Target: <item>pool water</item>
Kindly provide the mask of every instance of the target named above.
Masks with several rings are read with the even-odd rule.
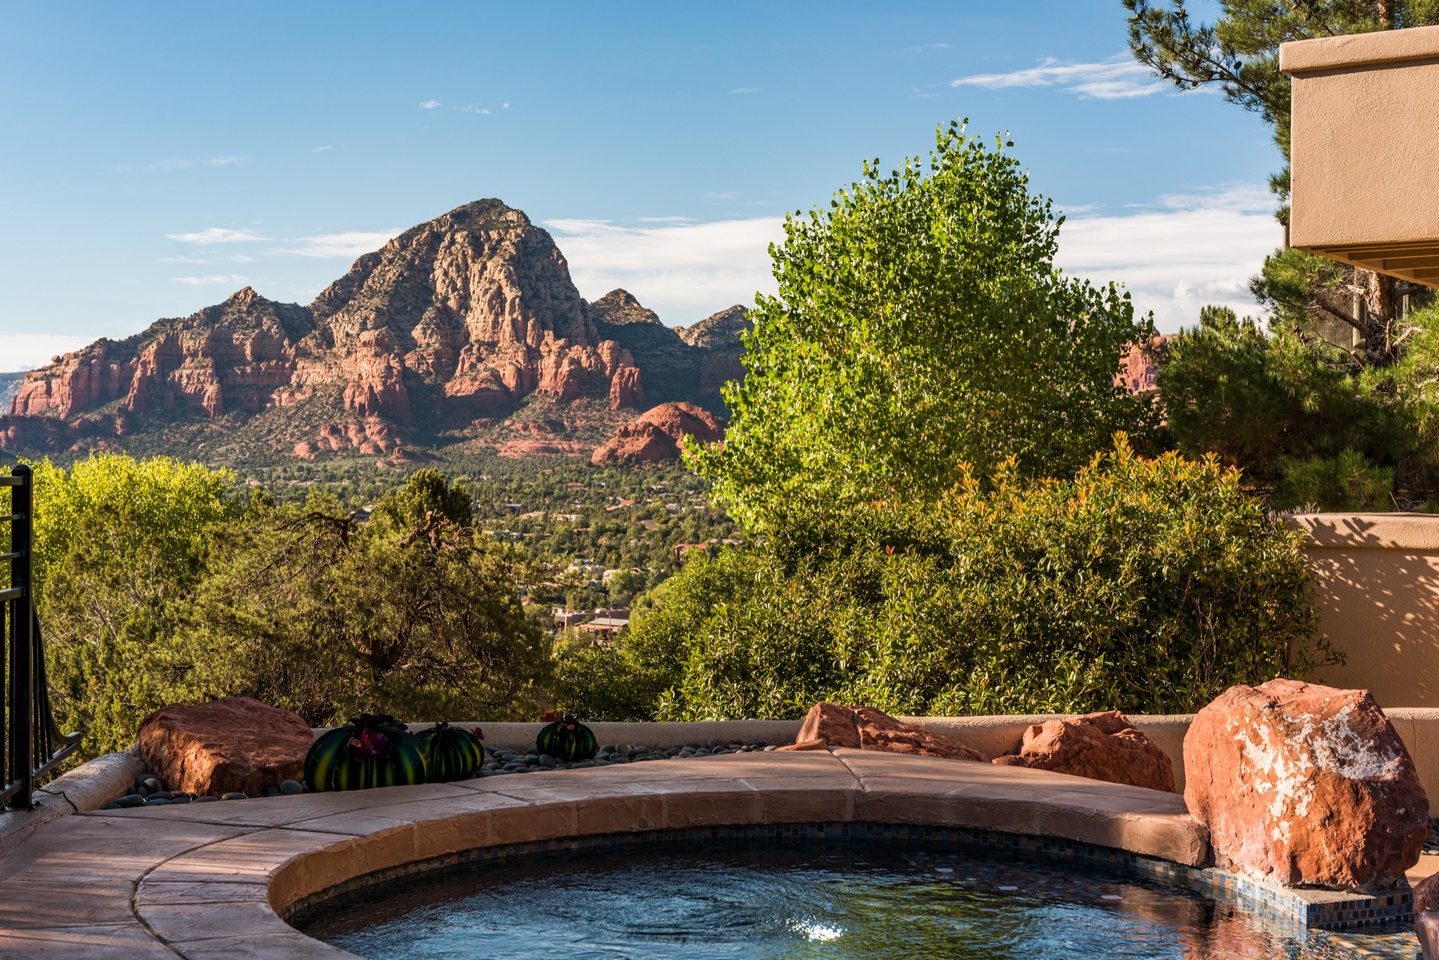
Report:
[[[453,868],[365,887],[291,919],[303,932],[371,960],[554,960],[637,960],[735,958],[809,958],[885,960],[946,957],[979,960],[1074,958],[1221,960],[1324,960],[1349,955],[1319,941],[1300,942],[1270,933],[1228,904],[1140,881],[1049,868],[1040,864],[881,842],[852,840],[795,846],[754,841],[714,845],[655,844],[536,855]]]

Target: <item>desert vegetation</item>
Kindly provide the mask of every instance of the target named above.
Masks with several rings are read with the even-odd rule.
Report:
[[[339,458],[265,466],[247,474],[161,457],[97,454],[68,464],[38,463],[39,593],[61,721],[87,731],[89,753],[125,746],[143,714],[169,701],[248,693],[325,725],[361,711],[412,717],[530,718],[551,707],[598,720],[796,717],[817,699],[864,701],[896,714],[1192,710],[1230,685],[1307,671],[1336,655],[1319,637],[1302,541],[1272,510],[1300,504],[1340,508],[1422,505],[1436,472],[1433,309],[1416,306],[1391,358],[1359,357],[1280,322],[1270,329],[1217,308],[1157,350],[1159,396],[1135,396],[1114,381],[1123,354],[1154,335],[1119,287],[1072,280],[1052,265],[1062,221],[1030,186],[1008,142],[977,140],[956,124],[938,129],[934,152],[885,172],[876,160],[827,207],[787,218],[784,243],[773,250],[778,295],[758,298],[745,339],[745,377],[724,389],[731,420],[723,444],[690,443],[687,468],[524,463],[471,451],[424,470]],[[634,606],[633,628],[611,641],[545,631],[550,607]]]
[[[1301,540],[1243,490],[1241,475],[1209,452],[1155,454],[1168,438],[1147,402],[1116,387],[1113,374],[1129,344],[1146,342],[1153,330],[1114,286],[1102,289],[1064,277],[1052,264],[1060,223],[1037,197],[1002,141],[990,149],[955,124],[938,132],[935,152],[884,175],[875,162],[826,209],[787,219],[785,247],[774,252],[779,296],[759,299],[745,357],[747,378],[724,395],[734,417],[724,443],[699,451],[692,461],[754,542],[690,566],[661,587],[621,647],[569,650],[557,665],[555,693],[564,707],[619,718],[703,719],[796,716],[817,699],[867,703],[898,713],[969,714],[1110,709],[1149,713],[1190,711],[1233,683],[1305,671],[1333,656],[1319,638]]]
[[[411,472],[404,483],[322,462],[274,468],[256,478],[172,459],[98,454],[68,465],[38,464],[39,590],[61,722],[86,730],[89,753],[125,747],[142,715],[166,702],[247,693],[326,725],[360,711],[412,717],[531,718],[549,706],[593,718],[795,717],[820,698],[867,702],[896,713],[992,713],[1117,708],[1139,712],[1189,711],[1232,684],[1307,669],[1332,655],[1319,639],[1300,539],[1266,511],[1209,436],[1236,443],[1246,434],[1203,405],[1163,426],[1151,400],[1125,392],[1113,378],[1123,353],[1153,333],[1120,290],[1070,279],[1052,266],[1061,222],[1030,186],[1007,142],[985,143],[955,124],[938,130],[934,152],[884,174],[876,161],[826,209],[787,219],[785,244],[774,251],[778,296],[759,298],[746,344],[746,378],[725,388],[731,420],[724,444],[691,445],[690,468],[557,467],[528,473],[476,461],[455,480],[433,467]],[[1212,311],[1199,331],[1175,341],[1161,369],[1176,397],[1214,398],[1201,384],[1219,357],[1249,350],[1272,375],[1284,345]],[[549,607],[633,600],[634,628],[610,643],[544,632]],[[1344,388],[1313,374],[1318,392],[1339,402]],[[706,543],[681,563],[676,544]],[[1240,397],[1233,410],[1274,409]]]

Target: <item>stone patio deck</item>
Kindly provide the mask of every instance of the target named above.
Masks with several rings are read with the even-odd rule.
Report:
[[[0,901],[0,957],[90,960],[237,960],[241,958],[352,958],[351,954],[305,937],[280,919],[285,909],[366,874],[482,848],[572,837],[702,827],[781,823],[858,822],[960,827],[1070,839],[1190,865],[1202,863],[1209,854],[1203,828],[1186,813],[1181,796],[1029,769],[838,749],[832,753],[746,754],[387,789],[82,813],[44,824],[0,862],[6,893]]]

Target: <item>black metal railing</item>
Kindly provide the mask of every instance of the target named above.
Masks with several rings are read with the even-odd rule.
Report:
[[[32,810],[34,789],[39,780],[78,748],[80,733],[60,734],[51,710],[40,627],[32,590],[33,526],[33,470],[22,464],[13,468],[10,476],[0,476],[0,487],[10,487],[9,513],[0,515],[0,521],[9,521],[9,543],[0,560],[9,562],[9,587],[0,590],[0,639],[9,657],[0,660],[0,672],[7,668],[5,706],[8,733],[4,747],[3,763],[5,782],[0,791],[0,805],[8,805],[13,809]]]

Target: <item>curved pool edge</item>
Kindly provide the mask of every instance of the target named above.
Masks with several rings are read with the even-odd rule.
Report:
[[[487,848],[583,837],[767,824],[865,823],[946,827],[1077,841],[1188,867],[1202,866],[1210,856],[1204,831],[1176,795],[1029,769],[838,749],[832,753],[744,754],[575,771],[492,777],[456,783],[208,804],[81,813],[47,825],[5,862],[17,897],[0,907],[0,953],[104,960],[108,958],[352,958],[351,954],[306,937],[281,919],[291,908],[358,879]]]

